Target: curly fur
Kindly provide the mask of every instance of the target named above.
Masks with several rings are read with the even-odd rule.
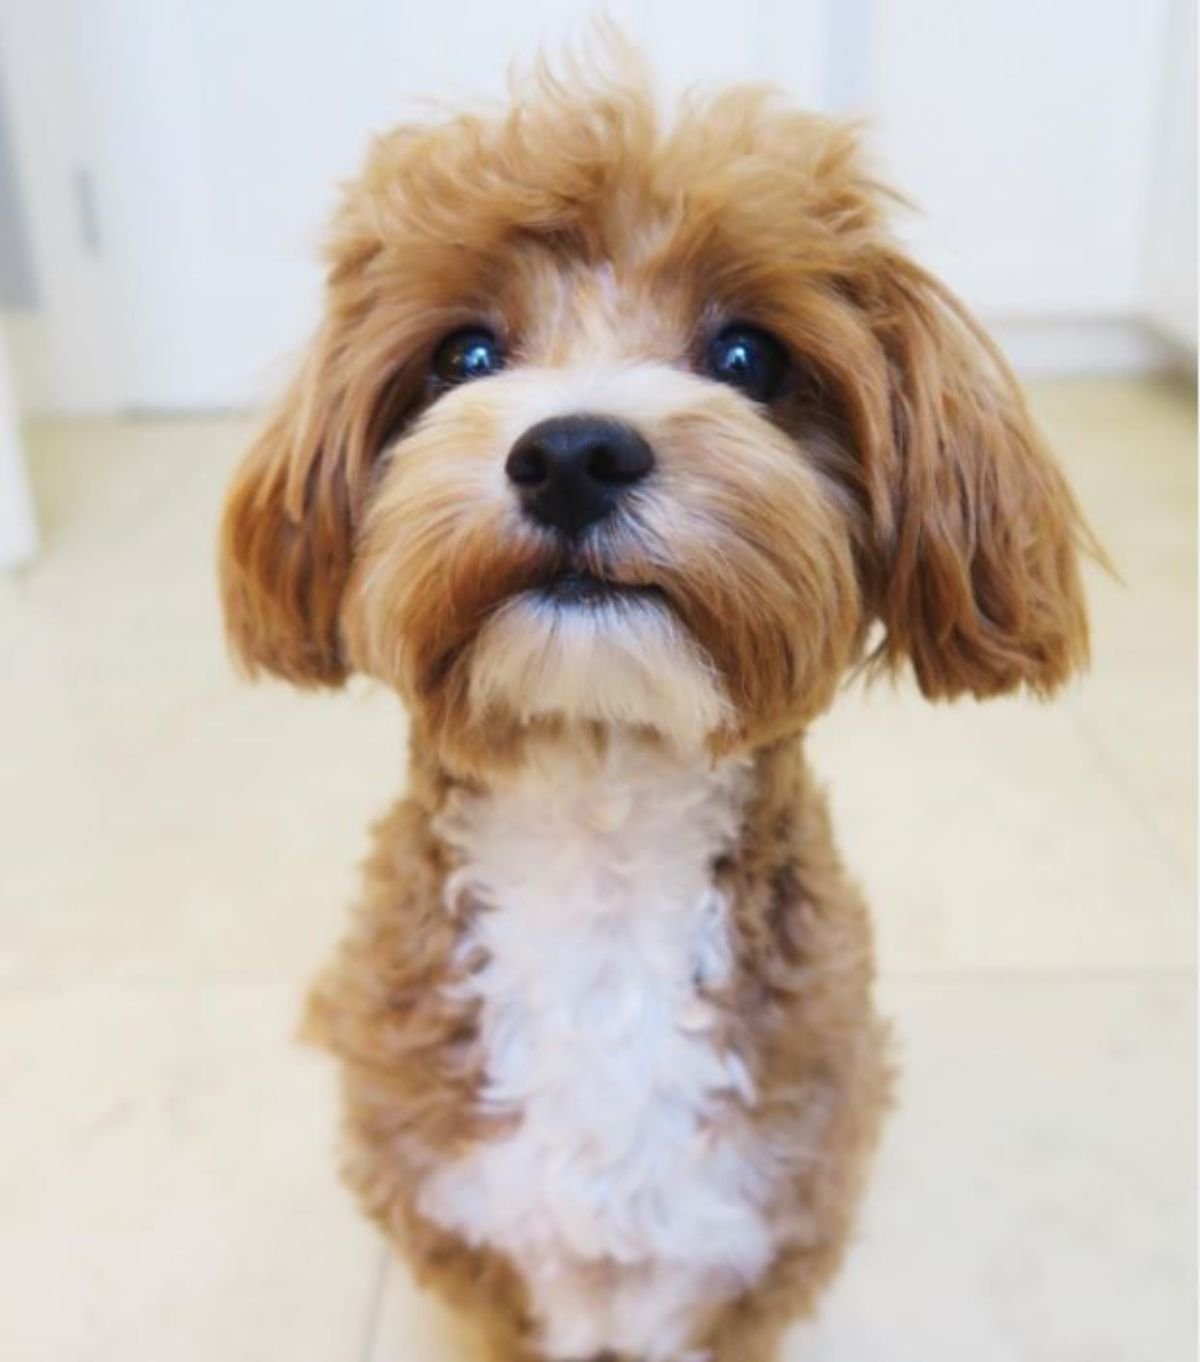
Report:
[[[539,969],[567,968],[573,922],[605,901],[595,861],[560,885],[564,922],[532,911],[543,856],[596,830],[563,812],[569,769],[601,770],[619,752],[663,780],[644,808],[737,769],[742,794],[711,827],[691,860],[629,848],[610,867],[625,885],[619,913],[690,912],[717,903],[728,968],[687,976],[689,929],[653,938],[665,961],[645,990],[661,1004],[662,1043],[684,1073],[735,1075],[714,1099],[698,1075],[646,1138],[710,1142],[740,1159],[738,1224],[769,1247],[697,1293],[695,1233],[661,1240],[643,1271],[683,1266],[683,1305],[633,1361],[767,1362],[787,1321],[810,1310],[841,1258],[890,1087],[885,1035],[872,1009],[869,918],[834,851],[823,800],[806,773],[801,736],[851,668],[911,669],[929,698],[1053,690],[1087,659],[1087,629],[1076,559],[1091,540],[1004,362],[959,301],[898,249],[884,223],[889,196],[864,168],[853,131],[744,88],[689,101],[665,123],[632,59],[621,77],[535,75],[506,108],[383,135],[345,197],[331,238],[325,319],[299,376],[238,474],[225,509],[220,566],[229,637],[244,665],[305,685],[336,685],[355,670],[394,686],[413,714],[411,791],[379,827],[353,930],[313,996],[311,1031],[340,1058],[345,1076],[347,1179],[420,1273],[481,1320],[498,1360],[546,1358],[556,1298],[476,1182],[434,1195],[446,1175],[536,1131],[576,1159],[582,1130],[529,1085],[546,1077],[530,1058],[507,1102],[493,1100],[502,1063],[496,998],[541,995]],[[655,450],[656,473],[575,550],[572,565],[654,595],[584,621],[539,605],[538,589],[566,565],[564,546],[523,519],[502,472],[507,449],[530,424],[569,411],[599,411],[635,425]],[[706,335],[733,318],[772,330],[792,357],[792,382],[769,411],[697,372]],[[573,1356],[618,1355],[632,1326],[596,1312],[620,1297],[619,1256],[594,1199],[583,1239],[558,1265],[590,1283]],[[437,341],[465,323],[484,323],[505,339],[512,364],[502,374],[437,395],[425,379]],[[518,846],[540,818],[516,816],[530,798],[559,834],[527,857],[529,878],[495,850],[497,827]],[[689,1007],[703,1008],[702,1050],[684,1041]],[[546,1018],[522,1014],[529,1046],[547,1045]],[[676,1091],[647,1066],[645,1100]],[[557,1069],[560,1101],[580,1097]]]

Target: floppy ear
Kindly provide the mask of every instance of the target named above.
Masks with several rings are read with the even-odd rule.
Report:
[[[220,539],[220,578],[226,629],[232,649],[250,675],[263,668],[299,685],[340,685],[347,675],[338,632],[339,607],[350,565],[355,529],[370,471],[373,419],[348,385],[339,381],[340,357],[327,324],[315,342],[300,373],[237,472],[226,501]]]
[[[923,693],[929,697],[988,696],[1023,687],[1046,696],[1088,660],[1088,633],[1078,560],[1081,547],[1098,553],[1065,480],[1035,430],[1014,377],[993,343],[950,291],[899,253],[888,250],[877,282],[875,328],[889,361],[891,400],[891,446],[886,452],[890,506],[877,509],[879,574],[873,592],[886,633],[874,660],[892,668],[910,660]]]
[[[462,320],[461,308],[443,306],[436,291],[454,268],[462,274],[464,253],[458,240],[442,242],[411,230],[406,212],[409,151],[423,145],[420,128],[402,127],[374,143],[361,178],[348,187],[335,214],[326,247],[324,319],[299,374],[235,476],[225,506],[219,548],[221,588],[227,634],[233,651],[249,674],[265,669],[299,685],[341,685],[349,669],[338,627],[342,598],[350,574],[356,538],[381,452],[418,409],[425,391],[426,362],[431,341]]]

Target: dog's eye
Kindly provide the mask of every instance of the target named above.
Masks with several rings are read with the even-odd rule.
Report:
[[[450,386],[491,375],[503,367],[504,356],[499,340],[488,330],[476,326],[452,333],[439,344],[433,358],[433,374],[441,385]]]
[[[739,389],[755,401],[768,402],[778,395],[787,372],[787,355],[781,343],[765,331],[745,324],[736,324],[723,329],[711,342],[707,357],[707,371],[712,378]]]

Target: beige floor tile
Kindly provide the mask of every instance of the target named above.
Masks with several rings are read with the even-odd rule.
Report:
[[[1067,698],[1066,708],[1116,780],[1122,785],[1135,809],[1153,829],[1188,885],[1196,883],[1196,640],[1194,626],[1196,603],[1190,576],[1175,568],[1159,568],[1121,583],[1096,577],[1091,592],[1094,626],[1094,664],[1088,679]]]
[[[222,641],[215,591],[214,530],[227,471],[246,436],[242,422],[150,422],[54,427],[34,442],[36,484],[46,526],[46,554],[0,592],[0,807],[5,810],[5,841],[18,850],[0,862],[0,979],[30,975],[154,977],[158,973],[311,969],[345,919],[369,825],[398,794],[403,772],[405,723],[396,700],[359,684],[347,696],[301,695],[280,684],[245,685],[234,674]]]
[[[281,687],[230,688],[181,699],[174,712],[159,700],[151,717],[133,696],[110,694],[105,687],[38,695],[26,709],[27,726],[13,736],[0,775],[0,801],[12,809],[5,834],[21,852],[0,868],[0,904],[8,905],[0,951],[0,971],[10,979],[30,976],[131,978],[281,970],[296,979],[312,969],[341,929],[357,884],[357,863],[368,847],[368,827],[401,789],[404,730],[398,707],[385,695],[335,700],[291,695]]]
[[[1082,504],[1111,557],[1119,579],[1092,570],[1088,581],[1093,620],[1094,664],[1089,680],[1067,701],[1091,741],[1192,883],[1195,877],[1196,771],[1196,428],[1194,395],[1170,383],[1079,383],[1042,385],[1035,389],[1035,405],[1080,494]]]
[[[1187,963],[1194,951],[1194,907],[1186,877],[1169,859],[1155,830],[1066,711],[1019,701],[929,707],[911,687],[848,693],[814,730],[811,747],[816,768],[827,782],[842,851],[867,892],[875,914],[881,965],[885,970],[1172,967]]]
[[[1185,1362],[1195,1356],[1194,989],[1190,978],[1061,976],[890,981],[882,993],[894,1016],[903,1058],[899,1104],[886,1138],[859,1243],[816,1325],[794,1331],[788,1362],[1165,1362]]]
[[[332,1076],[318,1056],[297,1050],[290,1037],[296,1001],[291,987],[225,983],[128,986],[102,982],[62,989],[10,988],[0,993],[0,1088],[5,1092],[0,1161],[0,1265],[6,1286],[0,1316],[0,1357],[27,1362],[265,1362],[358,1362],[381,1261],[378,1239],[360,1221],[334,1174]]]
[[[484,1362],[485,1354],[480,1339],[469,1322],[458,1318],[435,1295],[417,1286],[407,1268],[393,1257],[389,1259],[380,1306],[365,1362]]]

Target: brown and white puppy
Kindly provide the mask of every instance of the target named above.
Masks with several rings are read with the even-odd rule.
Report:
[[[830,1277],[841,1255],[890,1089],[884,1032],[871,1007],[872,949],[866,909],[843,872],[801,751],[805,725],[828,706],[848,668],[912,669],[928,697],[1052,691],[1087,658],[1087,631],[1076,561],[1087,531],[1002,359],[958,301],[899,250],[883,224],[886,195],[862,168],[851,131],[746,88],[691,102],[663,123],[642,77],[556,79],[542,72],[500,113],[400,129],[378,140],[335,220],[324,321],[300,376],[240,471],[225,510],[221,568],[229,636],[245,664],[304,685],[337,686],[353,670],[394,686],[412,712],[411,791],[380,825],[353,931],[313,997],[311,1026],[344,1064],[348,1180],[420,1274],[477,1314],[499,1359],[761,1362]]]

